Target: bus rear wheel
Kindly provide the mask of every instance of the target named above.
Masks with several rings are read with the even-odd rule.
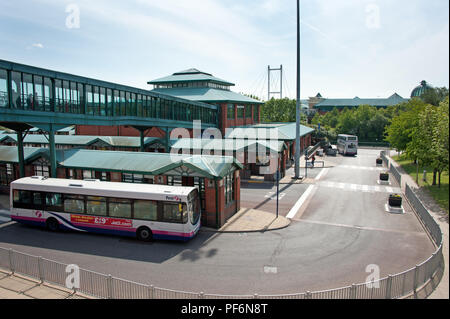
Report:
[[[146,242],[148,242],[152,241],[153,237],[153,235],[150,229],[146,227],[142,227],[137,230],[137,236],[138,240]]]
[[[47,229],[53,232],[57,232],[59,229],[59,222],[54,218],[49,218],[46,222]]]

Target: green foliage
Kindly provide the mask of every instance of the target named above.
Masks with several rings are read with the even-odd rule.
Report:
[[[441,88],[434,88],[426,90],[425,93],[422,94],[421,98],[425,103],[430,104],[435,106],[439,106],[439,104],[445,100],[445,98],[449,96],[449,91],[447,88],[443,87]]]
[[[261,109],[261,116],[262,122],[284,122],[282,123],[289,122],[296,122],[296,101],[287,98],[281,99],[276,99],[272,98],[272,99],[264,104]]]
[[[390,144],[394,148],[398,151],[406,151],[408,143],[410,143],[412,139],[411,135],[414,129],[418,124],[418,119],[417,115],[421,113],[425,109],[426,105],[421,99],[413,99],[408,102],[399,105],[387,110],[393,117],[390,122],[390,125],[386,127],[386,139]]]

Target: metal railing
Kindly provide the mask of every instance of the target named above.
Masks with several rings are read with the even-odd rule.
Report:
[[[295,294],[273,295],[224,295],[177,291],[155,287],[151,285],[145,285],[82,269],[79,270],[79,288],[74,290],[95,297],[109,299],[397,299],[417,293],[420,289],[435,278],[444,267],[443,248],[443,237],[441,229],[412,189],[407,184],[406,189],[406,197],[438,248],[435,253],[422,263],[401,273],[383,278],[372,282],[356,284],[340,288],[313,292],[309,291]],[[28,255],[9,249],[0,248],[0,267],[14,273],[25,275],[47,283],[65,286],[68,275],[67,265],[40,257]]]

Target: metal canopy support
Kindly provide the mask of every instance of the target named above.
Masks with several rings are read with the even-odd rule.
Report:
[[[19,164],[19,172],[20,178],[24,178],[25,176],[25,161],[24,157],[23,138],[24,140],[23,131],[18,129],[17,134],[18,156]]]
[[[52,125],[50,125],[50,129],[48,130],[49,138],[49,149],[50,155],[51,173],[51,177],[53,178],[57,178],[57,167],[56,156],[55,137],[55,131]]]

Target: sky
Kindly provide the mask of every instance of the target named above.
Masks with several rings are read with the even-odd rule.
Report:
[[[98,0],[0,0],[0,59],[127,85],[145,89],[151,89],[147,82],[186,69],[195,68],[236,84],[231,90],[267,98],[269,64],[273,69],[283,65],[283,96],[296,98],[296,0]],[[325,98],[386,98],[395,93],[408,98],[414,88],[423,80],[437,87],[449,87],[449,0],[301,0],[301,61],[300,65],[301,85],[300,92],[302,100],[320,93]],[[272,72],[271,91],[278,91],[280,82],[279,73]]]

